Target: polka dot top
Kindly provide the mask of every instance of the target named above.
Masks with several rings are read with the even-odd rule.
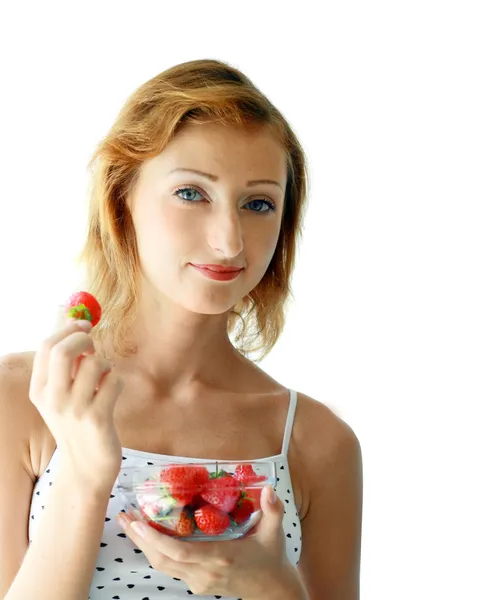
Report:
[[[233,597],[197,595],[191,592],[182,580],[175,579],[152,568],[145,556],[125,534],[115,520],[114,516],[124,508],[116,488],[117,480],[112,490],[106,513],[104,529],[88,600],[166,600],[219,598],[225,600],[241,600]],[[285,505],[283,527],[286,537],[286,547],[287,557],[294,566],[298,565],[302,546],[301,524],[295,503],[287,456],[297,401],[297,393],[290,389],[290,400],[281,454],[260,459],[276,462],[277,482],[275,489]],[[30,511],[29,526],[29,543],[34,539],[37,524],[47,503],[51,486],[55,484],[55,477],[59,462],[59,453],[55,450],[45,471],[36,482],[33,493]],[[123,448],[123,466],[145,466],[155,463],[157,459],[169,460],[175,463],[192,462],[205,462],[213,460],[170,456]]]

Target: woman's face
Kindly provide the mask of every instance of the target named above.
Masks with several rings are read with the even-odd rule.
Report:
[[[255,288],[265,274],[275,250],[280,231],[287,175],[285,151],[273,134],[266,128],[255,131],[230,128],[214,123],[185,125],[161,154],[143,164],[131,206],[143,276],[143,291],[160,299],[164,296],[190,311],[203,314],[219,314],[228,310]],[[193,265],[214,265],[240,268],[239,273],[220,279],[212,270],[200,269]]]

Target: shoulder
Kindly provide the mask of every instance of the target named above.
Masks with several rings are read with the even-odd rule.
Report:
[[[11,405],[16,405],[28,396],[30,380],[35,352],[23,352],[10,354],[0,357],[0,399],[4,408],[6,404]]]
[[[299,566],[308,594],[312,598],[359,598],[363,491],[361,447],[356,434],[348,424],[325,405],[301,393],[300,398],[300,412],[294,426],[297,462],[303,493],[303,504],[302,525],[304,550]]]
[[[30,382],[35,353],[31,351],[8,354],[0,357],[0,420],[9,430],[4,432],[14,438],[24,449],[28,468],[33,478],[40,473],[43,454],[55,448],[55,443],[45,423],[36,408],[30,400],[29,394]]]
[[[350,425],[326,405],[302,393],[298,393],[298,401],[292,437],[294,459],[298,470],[303,476],[302,480],[305,485],[305,496],[307,500],[321,492],[321,488],[332,485],[342,474],[351,473],[354,481],[361,485],[362,471],[362,455],[360,442],[355,432]]]
[[[342,450],[351,451],[360,450],[359,440],[351,426],[326,405],[302,393],[298,393],[297,410],[293,434],[296,443],[306,448],[305,453],[310,452],[311,456],[315,455],[321,458],[332,456],[334,452],[338,453]]]

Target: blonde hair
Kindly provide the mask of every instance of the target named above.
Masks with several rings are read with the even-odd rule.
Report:
[[[127,202],[135,187],[142,163],[159,155],[184,124],[214,121],[228,126],[247,127],[269,126],[286,150],[288,176],[280,234],[273,258],[261,282],[229,312],[228,330],[236,347],[244,354],[256,355],[255,360],[259,361],[269,353],[280,336],[284,326],[287,301],[291,294],[290,281],[294,266],[297,240],[301,232],[308,183],[307,164],[303,150],[294,132],[283,116],[246,76],[236,68],[217,60],[195,60],[177,65],[159,74],[142,85],[129,97],[110,130],[98,145],[88,165],[92,173],[87,237],[80,258],[86,273],[86,289],[96,296],[103,308],[101,324],[95,330],[98,340],[110,336],[116,352],[126,355],[136,350],[128,343],[126,333],[135,315],[139,291],[139,260],[134,228]]]

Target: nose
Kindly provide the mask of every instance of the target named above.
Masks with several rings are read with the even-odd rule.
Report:
[[[208,242],[211,248],[222,255],[227,258],[233,258],[239,255],[242,251],[244,247],[242,226],[238,212],[235,208],[220,210],[217,214],[213,213],[210,216]]]

